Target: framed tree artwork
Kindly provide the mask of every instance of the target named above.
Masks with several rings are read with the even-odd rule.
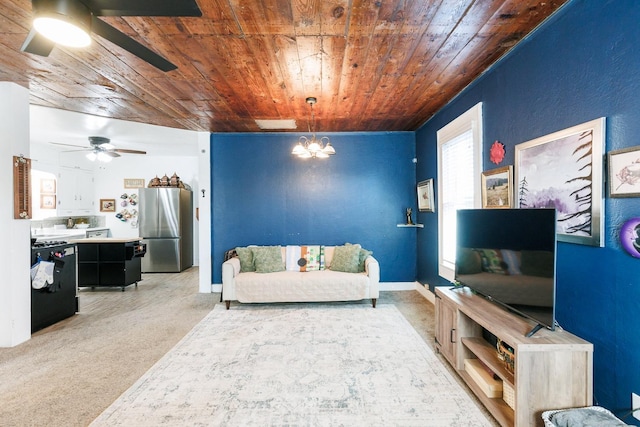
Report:
[[[604,223],[603,200],[603,152],[605,137],[605,117],[597,119],[520,144],[515,147],[515,180],[517,187],[515,198],[516,206],[520,208],[555,208],[557,217],[557,235],[559,241],[596,246],[603,246],[603,229]]]
[[[639,146],[608,152],[609,191],[610,197],[640,197],[640,146]]]

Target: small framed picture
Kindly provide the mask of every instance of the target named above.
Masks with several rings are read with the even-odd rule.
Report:
[[[54,194],[41,194],[40,197],[40,209],[56,209],[56,195]]]
[[[433,178],[419,182],[417,186],[418,208],[420,212],[435,212],[434,197],[433,182]]]
[[[100,199],[100,212],[115,212],[116,208],[116,204],[115,199]]]
[[[56,180],[54,179],[42,178],[40,180],[40,192],[43,194],[55,194],[56,192]]]
[[[630,148],[613,151],[608,152],[609,189],[609,197],[640,197],[640,146],[636,146]]]
[[[482,172],[481,182],[482,198],[482,208],[513,208],[512,171],[513,168],[510,164],[509,166],[498,168],[488,171]]]

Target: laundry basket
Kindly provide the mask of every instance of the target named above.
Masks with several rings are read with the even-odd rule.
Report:
[[[590,406],[592,407],[574,408],[546,411],[542,413],[542,417],[545,427],[613,427],[628,426],[616,417],[607,409],[597,406]]]

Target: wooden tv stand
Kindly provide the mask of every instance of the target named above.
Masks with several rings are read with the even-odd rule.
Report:
[[[563,330],[551,331],[543,328],[529,338],[525,336],[535,324],[473,293],[467,288],[452,289],[444,287],[436,287],[436,348],[444,356],[488,410],[501,425],[518,427],[543,426],[542,412],[546,410],[588,406],[592,405],[593,369],[593,345]],[[514,410],[501,398],[489,398],[464,369],[464,360],[478,358],[515,391]],[[512,347],[515,355],[515,368],[513,374],[507,370],[503,361],[499,359],[495,348],[481,336],[483,328]]]

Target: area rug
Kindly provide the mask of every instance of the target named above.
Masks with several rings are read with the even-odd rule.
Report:
[[[380,305],[375,309],[368,305],[296,305],[247,305],[234,307],[229,311],[218,305],[173,348],[93,422],[92,426],[422,426],[488,426],[492,425],[394,305]]]

